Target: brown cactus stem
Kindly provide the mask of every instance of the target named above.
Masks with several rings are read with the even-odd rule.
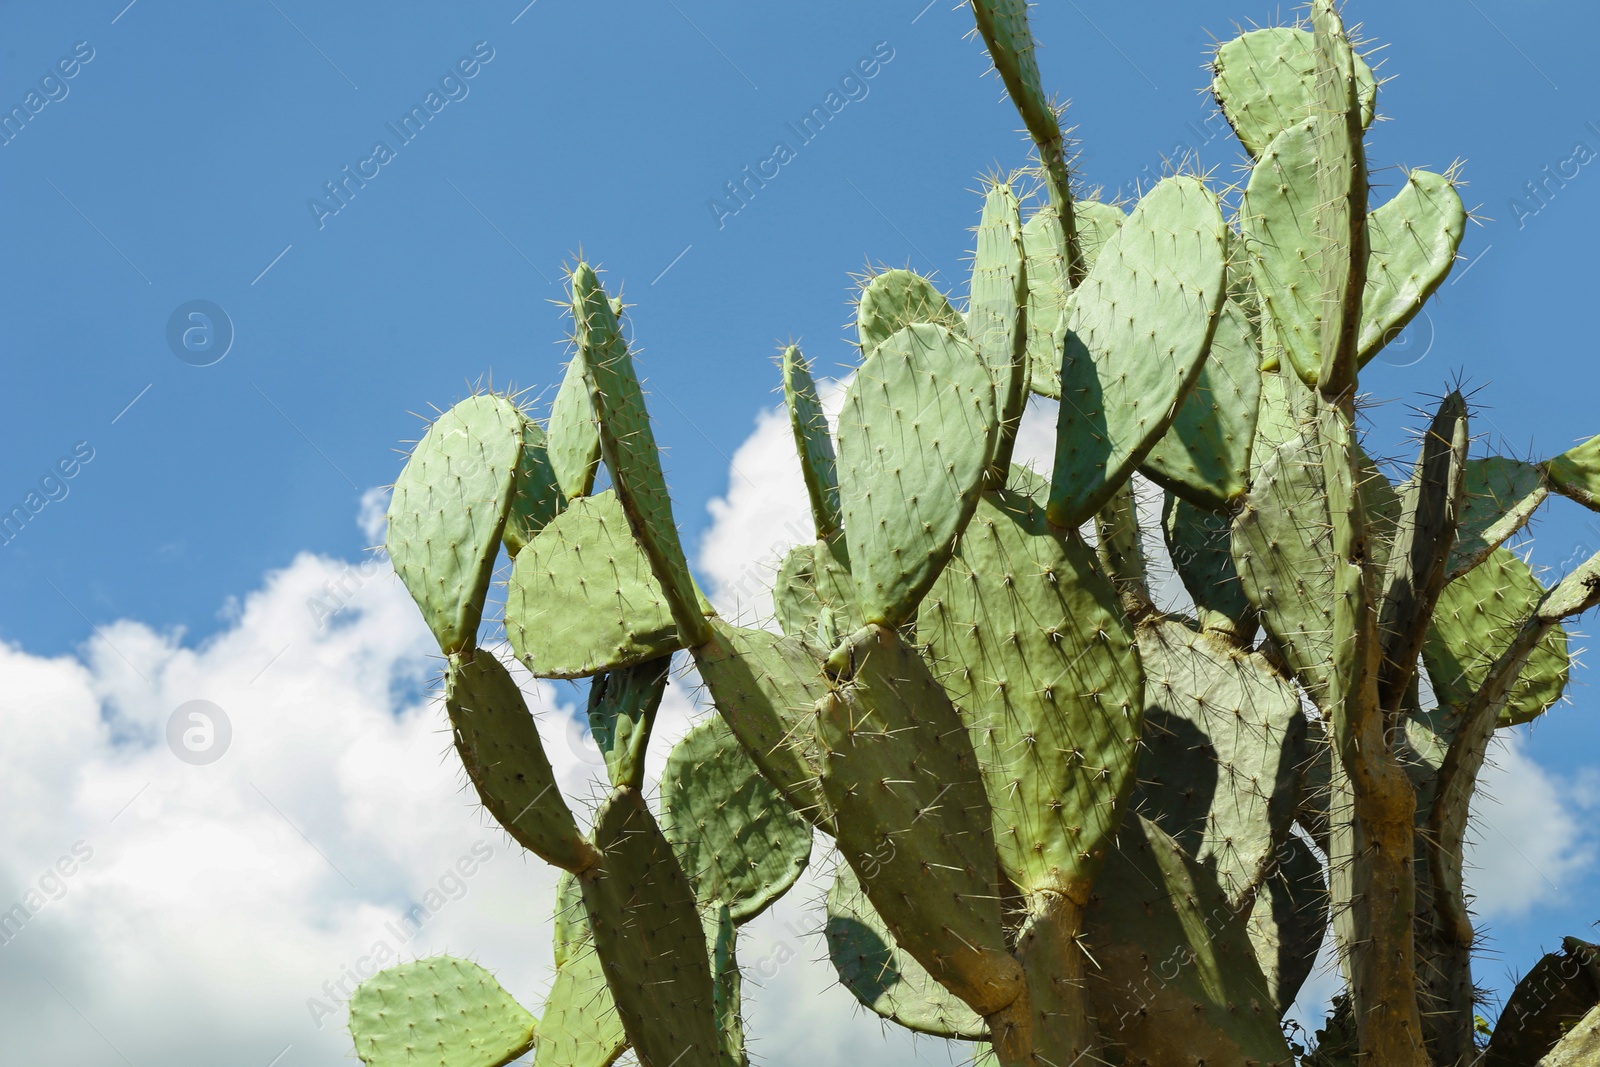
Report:
[[[1324,396],[1319,414],[1322,460],[1329,497],[1335,567],[1334,658],[1324,710],[1332,722],[1336,754],[1332,804],[1333,898],[1338,932],[1350,980],[1359,1049],[1363,1062],[1391,1067],[1427,1067],[1418,1002],[1413,931],[1415,892],[1413,831],[1416,801],[1413,786],[1388,745],[1378,699],[1379,638],[1374,574],[1368,560],[1368,526],[1356,488],[1358,475],[1350,397],[1346,394],[1333,404]]]
[[[1059,1064],[1100,1062],[1098,1034],[1089,1012],[1087,956],[1080,944],[1084,907],[1067,893],[1041,889],[1027,894],[1027,912],[1017,938],[1016,955],[1024,967],[1028,991],[1005,1009],[987,1016],[993,1047],[1003,1067],[1052,1067]]]

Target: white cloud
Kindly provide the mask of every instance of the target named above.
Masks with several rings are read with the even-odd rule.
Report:
[[[48,658],[0,645],[0,919],[15,902],[35,912],[0,942],[0,1023],[8,1062],[232,1063],[307,1067],[351,1063],[337,987],[380,946],[405,958],[447,951],[477,957],[535,1011],[547,987],[554,872],[513,845],[481,812],[450,747],[446,719],[429,689],[440,658],[408,598],[379,556],[352,562],[302,555],[227,610],[225,629],[197,647],[132,620],[108,625],[75,656]],[[885,1028],[836,983],[817,932],[831,862],[819,849],[812,871],[779,906],[746,929],[740,951],[750,972],[748,1026],[758,1062],[783,1065],[871,1057],[882,1064],[963,1062],[970,1049]],[[1491,920],[1554,899],[1592,869],[1581,807],[1512,740],[1499,750],[1481,802],[1474,858],[1479,912]],[[786,419],[766,411],[735,455],[727,495],[709,504],[713,521],[697,552],[713,600],[755,618],[771,613],[761,590],[785,547],[812,534]],[[600,794],[603,766],[582,725],[577,690],[522,677],[560,782],[583,820]],[[168,717],[192,699],[220,706],[233,730],[227,753],[204,767],[181,762],[166,745]],[[650,764],[656,774],[671,743],[700,715],[692,670],[669,690]],[[1036,404],[1019,437],[1018,458],[1048,471],[1053,411]],[[381,541],[384,496],[375,490],[362,499],[361,524],[370,544]],[[421,902],[433,910],[409,941],[397,934],[403,913]],[[318,1026],[312,1015],[320,1002],[336,1010]]]

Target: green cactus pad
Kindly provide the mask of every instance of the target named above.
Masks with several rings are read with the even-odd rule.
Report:
[[[669,655],[595,676],[589,689],[587,715],[593,737],[605,760],[610,781],[615,786],[642,788],[645,770],[645,756],[656,714],[668,683],[671,659]]]
[[[502,538],[509,554],[514,557],[566,505],[556,481],[550,462],[545,433],[533,419],[524,416],[522,447],[513,487],[513,497]]]
[[[1231,553],[1231,520],[1228,515],[1205,511],[1169,493],[1164,502],[1163,529],[1170,559],[1182,583],[1195,603],[1204,629],[1222,634],[1241,647],[1248,645],[1259,624],[1257,613],[1244,592]]]
[[[1253,484],[1260,475],[1261,468],[1280,446],[1298,439],[1306,426],[1316,420],[1315,397],[1292,372],[1267,371],[1262,374],[1256,440],[1251,450],[1251,480]]]
[[[1314,282],[1320,289],[1322,312],[1318,322],[1320,368],[1317,380],[1327,396],[1339,395],[1355,387],[1358,366],[1358,343],[1368,264],[1368,221],[1370,195],[1364,141],[1367,120],[1362,104],[1362,90],[1356,59],[1335,0],[1313,0],[1311,18],[1318,61],[1313,119],[1316,130],[1316,168],[1317,210],[1314,227],[1321,253]]]
[[[719,1060],[721,1067],[747,1067],[742,1010],[742,974],[736,957],[737,933],[728,905],[721,904],[702,912],[713,975],[714,1009],[720,1037]]]
[[[816,748],[814,725],[817,705],[829,693],[820,658],[794,637],[780,637],[764,630],[742,629],[713,618],[713,640],[693,650],[696,665],[717,710],[766,779],[784,795],[794,809],[814,824],[831,831],[832,815],[820,787],[821,757]]]
[[[581,350],[567,365],[563,380],[555,398],[547,426],[547,443],[550,465],[560,491],[569,501],[591,495],[601,455],[601,445],[593,406],[584,372],[584,354]]]
[[[484,805],[507,832],[523,846],[553,865],[575,872],[593,866],[598,858],[593,848],[581,834],[557,784],[535,724],[519,688],[504,667],[489,652],[479,651],[470,660],[452,654],[446,679],[446,706],[457,751]]]
[[[1143,699],[1139,659],[1112,585],[1100,571],[1093,551],[1076,536],[1055,534],[1036,503],[1011,491],[990,491],[985,496],[954,557],[928,595],[918,616],[918,639],[927,643],[945,688],[965,715],[993,809],[994,836],[1004,870],[1021,891],[1054,890],[1083,904],[1095,871],[1105,858],[1132,786]]]
[[[1256,898],[1249,917],[1249,935],[1279,1017],[1286,1015],[1315,966],[1327,930],[1329,915],[1329,895],[1321,862],[1304,839],[1291,833],[1280,850],[1278,865]]]
[[[386,549],[396,572],[417,604],[444,653],[448,655],[475,647],[482,611],[511,503],[523,440],[523,416],[508,398],[484,393],[462,401],[437,419],[418,443],[394,487],[387,517]]]
[[[1564,495],[1594,510],[1600,510],[1600,435],[1549,461],[1543,467],[1552,487]]]
[[[1225,510],[1245,494],[1249,486],[1250,454],[1255,435],[1261,382],[1258,339],[1246,311],[1234,301],[1226,300],[1197,382],[1181,406],[1172,426],[1146,456],[1140,470],[1160,485],[1202,507],[1215,511]]]
[[[939,324],[958,334],[965,333],[965,320],[948,299],[931,281],[908,270],[892,269],[873,276],[863,291],[858,303],[857,316],[858,337],[863,357],[870,357],[882,343],[905,327],[917,323]]]
[[[1029,389],[1049,398],[1059,398],[1061,360],[1066,334],[1066,312],[1069,307],[1071,287],[1064,234],[1053,206],[1047,204],[1033,214],[1022,230],[1028,292],[1026,317]],[[1085,271],[1091,269],[1101,247],[1117,231],[1125,216],[1114,206],[1092,201],[1075,201],[1073,207]]]
[[[1364,365],[1400,333],[1448,276],[1465,232],[1467,212],[1451,178],[1413,169],[1400,192],[1368,216],[1369,248],[1357,359]]]
[[[1447,585],[1439,599],[1423,649],[1423,659],[1439,703],[1461,710],[1481,687],[1496,659],[1508,648],[1521,625],[1532,614],[1546,590],[1522,559],[1506,548],[1497,548],[1477,567]],[[1558,625],[1538,644],[1510,692],[1498,722],[1503,727],[1534,720],[1560,698],[1567,680],[1569,664],[1566,631]]]
[[[1328,497],[1314,423],[1273,450],[1260,469],[1245,504],[1234,521],[1233,557],[1245,594],[1258,611],[1263,624],[1313,699],[1322,704],[1327,688],[1333,658],[1334,561]]]
[[[1095,887],[1095,898],[1086,916],[1087,951],[1101,965],[1089,988],[1103,1040],[1119,1049],[1128,1063],[1281,1064],[1293,1063],[1281,1032],[1271,990],[1255,959],[1242,914],[1231,910],[1210,871],[1193,861],[1174,840],[1146,818],[1135,816],[1125,821],[1117,847]]]
[[[600,866],[580,879],[584,904],[609,987],[625,1031],[643,1067],[718,1067],[720,1042],[709,953],[691,885],[637,789],[615,788],[596,814],[593,838],[603,857]]]
[[[784,395],[818,538],[828,538],[839,529],[841,521],[835,452],[829,427],[807,364],[798,347],[790,344],[785,350],[782,361]]]
[[[785,636],[809,640],[814,634],[822,607],[816,584],[815,543],[804,543],[795,546],[788,551],[780,564],[774,580],[772,592],[775,616]]]
[[[349,1002],[350,1029],[358,1055],[368,1067],[501,1067],[525,1054],[534,1046],[535,1018],[510,997],[489,972],[473,962],[440,955],[383,970],[360,985]]]
[[[762,775],[722,718],[713,718],[692,728],[670,753],[661,781],[662,828],[693,884],[702,907],[727,906],[734,923],[742,924],[758,916],[792,887],[808,863],[812,841],[812,828]]]
[[[1239,139],[1251,156],[1259,157],[1276,135],[1290,126],[1309,118],[1315,108],[1317,61],[1313,34],[1295,27],[1271,27],[1250,31],[1220,46],[1213,62],[1212,92]],[[1360,88],[1363,128],[1373,120],[1377,87],[1370,67],[1357,56],[1354,65]]]
[[[594,945],[577,878],[564,873],[558,885],[554,946],[556,973],[539,1022],[534,1067],[610,1067],[629,1045],[607,983],[601,961]]]
[[[626,667],[662,656],[684,647],[665,598],[613,492],[577,499],[534,538],[515,560],[507,593],[505,633],[518,657],[539,677],[576,678]]]
[[[836,843],[897,942],[939,982],[984,1016],[1011,1004],[1023,991],[1021,968],[1006,949],[996,882],[998,867],[989,804],[972,744],[959,714],[922,659],[890,629],[870,624],[840,647],[852,674],[822,704],[817,733],[824,753],[823,788],[836,816]]]
[[[602,451],[619,501],[663,591],[679,631],[689,643],[699,643],[709,637],[709,628],[684,556],[639,380],[612,305],[591,267],[580,263],[571,276],[576,337],[599,428]]]
[[[987,192],[977,234],[977,244],[970,280],[966,335],[991,371],[1002,427],[991,467],[992,479],[1002,482],[1009,466],[1016,433],[1028,395],[1027,334],[1025,323],[1027,292],[1019,203],[1009,183],[996,181]]]
[[[1540,467],[1510,458],[1493,456],[1469,461],[1465,464],[1463,496],[1458,518],[1458,534],[1447,566],[1450,579],[1459,577],[1479,564],[1494,550],[1527,524],[1549,494]]]
[[[860,881],[848,865],[840,865],[828,893],[826,935],[829,955],[842,983],[863,1004],[877,1014],[915,1032],[952,1039],[981,1040],[988,1036],[984,1021],[965,1004],[937,983],[911,956],[901,950],[861,889]]]
[[[1315,385],[1321,372],[1321,323],[1324,305],[1319,281],[1323,246],[1315,228],[1318,207],[1316,122],[1304,119],[1284,129],[1269,144],[1252,171],[1240,209],[1240,222],[1246,248],[1252,262],[1252,278],[1274,327],[1273,336],[1288,363],[1302,381]]]
[[[1104,505],[1166,432],[1201,371],[1225,296],[1224,222],[1216,198],[1198,178],[1176,177],[1165,179],[1147,194],[1101,251],[1093,269],[1073,295],[1062,367],[1062,388],[1049,515],[1054,526],[1075,529]]]
[[[1139,627],[1139,648],[1145,675],[1145,709],[1138,789],[1131,804],[1178,841],[1195,861],[1211,870],[1230,907],[1244,907],[1273,868],[1292,825],[1299,786],[1299,766],[1307,759],[1306,724],[1295,685],[1272,669],[1261,655],[1241,650],[1171,619]]]
[[[944,564],[977,504],[986,468],[993,454],[1000,426],[990,372],[969,342],[937,324],[915,324],[902,329],[871,353],[851,384],[839,422],[839,466],[846,539],[864,621],[897,627],[908,619]]]

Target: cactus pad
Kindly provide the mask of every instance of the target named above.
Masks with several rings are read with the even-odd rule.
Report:
[[[619,502],[663,592],[679,631],[689,643],[699,643],[709,637],[709,629],[683,553],[640,384],[612,304],[591,267],[580,263],[571,276],[575,333],[600,433],[601,447]]]
[[[1446,585],[1433,616],[1433,623],[1423,646],[1423,660],[1440,704],[1462,709],[1482,685],[1496,659],[1510,646],[1513,638],[1546,592],[1523,560],[1508,549],[1498,547],[1479,566]],[[1569,666],[1566,632],[1558,625],[1539,642],[1509,694],[1499,720],[1501,726],[1515,725],[1535,719],[1560,698],[1565,687]]]
[[[873,276],[863,291],[857,309],[858,338],[863,358],[870,357],[882,343],[905,327],[917,323],[939,324],[958,334],[964,333],[965,321],[946,296],[929,280],[908,270],[892,269]]]
[[[484,603],[512,499],[523,439],[523,416],[507,398],[483,393],[460,402],[434,422],[417,445],[395,485],[388,511],[386,545],[394,569],[412,596],[445,654],[467,651],[475,645]]]
[[[1295,27],[1271,27],[1250,31],[1220,46],[1213,62],[1213,93],[1241,143],[1252,156],[1259,158],[1276,135],[1286,128],[1308,118],[1315,108],[1317,63],[1313,34]],[[1355,66],[1360,89],[1363,127],[1373,121],[1377,88],[1371,69],[1357,56]]]
[[[1232,300],[1225,300],[1216,330],[1196,384],[1182,404],[1171,427],[1147,455],[1140,470],[1168,490],[1212,511],[1225,510],[1245,494],[1249,484],[1250,454],[1255,435],[1260,393],[1259,349],[1255,331],[1245,310]]]
[[[350,1028],[358,1055],[368,1067],[502,1067],[526,1053],[534,1044],[535,1019],[504,991],[491,974],[473,962],[440,955],[383,970],[360,985],[350,1000]]]
[[[536,422],[524,415],[522,448],[513,487],[513,497],[503,536],[508,553],[513,557],[564,507],[565,502],[551,467],[545,433]]]
[[[651,660],[684,647],[662,592],[613,492],[608,492],[575,500],[518,555],[511,574],[506,605],[505,634],[519,658],[539,677],[578,678]]]
[[[480,651],[469,660],[457,655],[450,657],[446,688],[446,703],[457,751],[484,805],[513,838],[547,862],[574,872],[591,867],[598,858],[586,839],[579,832],[571,812],[560,793],[534,721],[517,686],[503,665],[488,652]]]
[[[577,878],[565,873],[558,884],[554,947],[556,973],[538,1025],[538,1041],[533,1067],[610,1067],[629,1045],[609,990],[598,953],[595,949]]]
[[[1253,281],[1274,326],[1273,335],[1291,369],[1306,383],[1315,385],[1321,372],[1321,323],[1325,307],[1319,278],[1323,256],[1321,239],[1315,230],[1320,196],[1314,179],[1317,172],[1317,122],[1305,119],[1285,128],[1271,140],[1252,171],[1240,209],[1240,223],[1252,264]]]
[[[1600,510],[1600,435],[1548,461],[1543,467],[1553,489],[1594,510]]]
[[[1046,204],[1032,215],[1022,230],[1028,292],[1026,317],[1029,388],[1040,395],[1059,399],[1061,359],[1066,335],[1066,314],[1071,290],[1065,238],[1054,207]],[[1085,270],[1091,270],[1100,249],[1122,224],[1124,214],[1115,206],[1093,201],[1077,201],[1073,203],[1078,240]]]
[[[1139,647],[1145,674],[1144,748],[1139,758],[1139,786],[1132,805],[1177,840],[1191,858],[1211,870],[1231,908],[1246,904],[1273,868],[1293,822],[1302,763],[1306,758],[1306,723],[1294,684],[1274,671],[1262,656],[1222,643],[1173,619],[1140,626]]]
[[[1451,178],[1413,169],[1400,192],[1368,216],[1369,248],[1357,357],[1363,365],[1399,334],[1448,276],[1465,232],[1467,212]]]
[[[1332,527],[1325,481],[1313,425],[1273,450],[1260,469],[1244,508],[1234,522],[1233,555],[1244,592],[1258,611],[1267,630],[1314,700],[1322,705],[1332,667],[1335,592]]]
[[[1228,515],[1203,510],[1169,493],[1164,502],[1163,529],[1169,556],[1181,581],[1198,608],[1202,628],[1220,633],[1239,646],[1247,645],[1259,625],[1256,610],[1244,593],[1231,553],[1231,522]]]
[[[1009,469],[1012,446],[1028,395],[1027,336],[1025,325],[1027,294],[1019,205],[1013,189],[1007,182],[994,182],[987,193],[977,233],[977,246],[972,268],[965,334],[990,370],[994,382],[996,405],[1002,421],[1001,435],[991,465],[992,477],[1001,482]]]
[[[983,1040],[988,1032],[982,1019],[930,977],[925,969],[899,947],[863,892],[858,878],[848,865],[840,865],[828,893],[826,934],[829,956],[843,984],[863,1004],[881,1016],[916,1032],[953,1039]]]
[[[959,714],[917,653],[884,626],[867,626],[841,646],[853,674],[823,702],[817,731],[825,756],[822,784],[836,817],[836,843],[897,942],[938,981],[983,1015],[1008,1006],[1022,993],[1022,970],[1006,949],[996,884],[998,863],[992,831],[992,817],[975,754]]]
[[[601,445],[592,402],[584,372],[584,355],[581,350],[567,365],[564,377],[553,403],[547,427],[547,444],[551,468],[562,494],[570,500],[588,496],[592,491],[601,455]]]
[[[1167,430],[1200,373],[1225,296],[1224,222],[1216,198],[1198,178],[1166,178],[1145,196],[1100,253],[1094,267],[1072,298],[1062,370],[1062,389],[1049,516],[1055,526],[1074,529],[1105,504]]]
[[[605,760],[610,781],[615,786],[643,787],[645,758],[653,723],[668,681],[671,659],[670,655],[598,675],[592,681],[588,697],[587,715],[592,735]]]
[[[809,861],[812,841],[811,827],[761,774],[722,718],[713,718],[692,728],[670,753],[661,782],[662,826],[704,907],[727,906],[733,922],[741,924],[755,918],[791,888]]]
[[[819,539],[829,537],[838,530],[841,521],[835,452],[829,426],[807,364],[798,347],[789,345],[782,356],[783,391],[813,517]]]
[[[815,743],[816,706],[829,692],[820,659],[798,639],[732,626],[713,619],[713,640],[692,650],[698,669],[718,712],[768,781],[778,788],[797,812],[827,831],[832,826],[830,810],[818,783],[822,760]]]
[[[1005,871],[1021,891],[1054,890],[1082,903],[1115,834],[1122,801],[1132,789],[1143,699],[1139,661],[1114,588],[1097,567],[1094,554],[1077,536],[1054,533],[1036,503],[1010,491],[987,492],[958,549],[924,603],[918,619],[918,640],[927,642],[945,688],[966,717],[993,810],[995,842]]]
[[[941,326],[915,323],[894,334],[866,359],[850,388],[840,420],[839,466],[846,539],[864,621],[894,626],[907,621],[941,569],[975,508],[1000,429],[991,374],[970,343]]]
[[[1286,1015],[1313,970],[1329,924],[1329,896],[1322,864],[1304,838],[1291,834],[1280,847],[1277,864],[1256,898],[1249,916],[1249,935],[1279,1017]]]
[[[1292,1064],[1269,988],[1255,959],[1243,915],[1231,910],[1210,872],[1187,856],[1176,842],[1151,821],[1136,815],[1125,821],[1115,853],[1099,880],[1086,919],[1088,950],[1101,967],[1090,986],[1102,1036],[1132,1063]]]
[[[713,979],[707,945],[691,885],[637,789],[617,788],[602,805],[595,819],[594,840],[603,857],[599,868],[579,879],[594,939],[619,1016],[643,1067],[718,1067],[720,1040],[714,1007]]]
[[[1483,561],[1490,553],[1527,524],[1548,495],[1543,473],[1534,465],[1506,457],[1493,456],[1466,461],[1463,498],[1459,513],[1457,538],[1448,565],[1449,578],[1459,577]]]

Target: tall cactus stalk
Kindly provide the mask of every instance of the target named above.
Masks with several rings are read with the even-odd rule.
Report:
[[[414,1067],[419,1039],[442,1067],[497,1067],[533,1050],[536,1065],[607,1067],[630,1048],[644,1067],[744,1067],[738,931],[796,884],[819,834],[841,861],[827,899],[827,952],[845,987],[886,1021],[942,1039],[984,1042],[1003,1067],[1088,1063],[1339,1065],[1462,1067],[1476,1062],[1471,918],[1462,862],[1471,798],[1495,732],[1539,717],[1562,695],[1569,669],[1564,622],[1600,604],[1600,555],[1547,589],[1506,543],[1554,492],[1593,509],[1600,500],[1600,444],[1538,464],[1470,454],[1470,411],[1458,391],[1444,396],[1399,487],[1364,452],[1357,427],[1360,373],[1449,275],[1467,220],[1452,175],[1413,171],[1388,203],[1371,207],[1364,137],[1378,89],[1331,0],[1314,0],[1309,26],[1254,29],[1216,49],[1212,90],[1254,165],[1234,219],[1207,178],[1179,173],[1156,183],[1130,209],[1073,199],[1059,114],[1044,93],[1023,0],[972,0],[977,29],[1033,141],[1044,176],[1042,201],[1024,202],[1008,179],[987,182],[964,300],[903,269],[868,278],[856,305],[861,358],[833,427],[799,347],[782,352],[782,390],[817,539],[790,550],[774,578],[775,628],[741,628],[719,617],[697,588],[685,555],[618,300],[586,262],[569,273],[574,353],[546,423],[492,392],[462,400],[428,430],[393,487],[388,553],[446,657],[444,705],[462,764],[486,809],[523,847],[561,870],[552,989],[538,1021],[478,966],[447,958],[404,964],[364,984],[350,1008],[356,1051],[373,1067]],[[588,680],[588,719],[610,783],[594,813],[577,812],[562,795],[507,659],[540,677]],[[1560,1055],[1580,1054],[1595,1026],[1577,1023],[1593,978],[1502,1029],[1489,1059],[1530,1063],[1573,1029]],[[678,652],[716,709],[669,753],[656,804],[645,771],[654,720]],[[1331,928],[1346,987],[1315,1051],[1292,1049],[1281,1025]],[[1029,393],[1057,403],[1054,463],[1047,475],[1011,462]],[[509,557],[504,650],[479,647],[484,605],[502,545]],[[1137,498],[1159,491],[1166,556],[1148,553]],[[1193,617],[1155,595],[1168,561],[1195,603]]]

